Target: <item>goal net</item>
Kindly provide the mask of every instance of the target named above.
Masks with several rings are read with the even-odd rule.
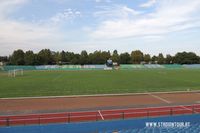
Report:
[[[24,74],[23,69],[16,69],[12,70],[9,70],[8,72],[8,76],[11,77],[22,76]]]

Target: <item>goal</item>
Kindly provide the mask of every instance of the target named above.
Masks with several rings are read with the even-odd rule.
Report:
[[[24,74],[24,73],[23,69],[15,69],[13,70],[9,70],[8,73],[9,78],[10,77],[23,76]]]

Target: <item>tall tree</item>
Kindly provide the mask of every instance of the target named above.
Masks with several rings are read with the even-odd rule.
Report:
[[[143,60],[143,52],[139,51],[141,50],[135,50],[137,51],[132,51],[131,54],[131,59],[134,64],[140,64]]]
[[[73,59],[72,57],[71,63],[76,65],[79,64],[80,64],[80,54],[74,54]]]
[[[38,56],[40,61],[39,62],[44,65],[48,65],[49,63],[49,65],[53,63],[54,62],[53,59],[52,52],[48,49],[45,49],[41,50],[38,54]]]
[[[67,59],[65,51],[62,51],[60,54],[60,61],[63,62],[67,62]]]
[[[151,60],[153,64],[157,64],[158,62],[158,57],[154,55],[151,59]]]
[[[165,63],[165,59],[162,53],[159,53],[158,58],[158,64],[164,64]]]
[[[24,55],[24,59],[25,65],[35,65],[35,53],[34,55],[33,51],[29,51],[31,50],[27,51],[26,51]]]
[[[112,55],[111,57],[110,51],[94,51],[93,53],[89,53],[89,54],[84,50],[79,54],[78,54],[71,52],[67,52],[63,51],[59,52],[55,52],[48,49],[44,49],[42,50],[38,53],[34,54],[34,52],[29,50],[24,53],[24,51],[19,49],[14,51],[13,54],[8,57],[4,56],[0,56],[0,62],[8,62],[5,64],[12,65],[42,65],[63,64],[105,64],[108,59],[112,59],[114,61],[112,62],[117,62],[121,64],[127,64],[131,63],[138,64],[144,61],[147,63],[149,62],[162,64],[166,63],[167,64],[175,64],[173,63],[182,64],[200,64],[200,57],[195,54],[196,53],[190,52],[180,52],[175,55],[176,56],[167,55],[165,59],[164,55],[161,53],[157,56],[152,57],[148,54],[143,55],[143,54],[140,50],[132,51],[130,56],[130,54],[126,52],[119,55],[117,50],[114,50]]]
[[[108,56],[109,56],[109,54],[105,52],[97,51],[93,52],[95,53],[90,53],[89,56],[89,63],[94,64],[105,64]]]
[[[81,65],[88,64],[88,55],[86,50],[84,50],[81,52],[80,59],[80,63]]]
[[[145,54],[144,56],[144,60],[147,64],[148,63],[151,61],[151,56],[149,54]]]
[[[61,53],[59,52],[52,52],[53,63],[54,61],[56,64],[60,64],[62,62],[61,59],[61,55],[62,51]]]
[[[110,51],[102,51],[101,54],[102,59],[105,64],[109,58],[110,60],[111,56]]]
[[[129,53],[125,52],[125,53],[120,54],[120,64],[129,64],[131,62],[131,58]]]
[[[8,57],[6,56],[0,56],[0,62],[8,62]]]
[[[198,64],[200,61],[199,62],[200,59],[199,58],[195,53],[191,52],[180,52],[176,54],[174,58],[175,62],[175,63],[182,64]]]
[[[66,59],[65,62],[69,64],[72,64],[72,61],[75,55],[73,52],[65,52]]]
[[[119,63],[119,55],[117,50],[114,50],[112,55],[111,58],[113,62],[115,62]]]
[[[23,50],[19,49],[19,50],[14,51],[11,57],[11,61],[10,64],[15,65],[24,65],[25,64],[24,59],[24,54]]]
[[[168,54],[167,56],[166,54],[166,64],[173,64],[173,60],[174,60],[172,56]]]

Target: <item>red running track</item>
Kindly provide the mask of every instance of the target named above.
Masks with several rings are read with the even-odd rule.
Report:
[[[39,124],[60,123],[80,122],[87,121],[94,121],[105,120],[124,119],[133,118],[150,117],[163,116],[176,115],[187,114],[200,113],[200,104],[196,104],[194,105],[190,105],[170,106],[153,107],[143,108],[131,108],[127,109],[109,110],[99,110],[95,111],[79,112],[71,112],[59,113],[39,114],[24,115],[8,116],[0,116],[0,126],[24,125],[35,124]]]

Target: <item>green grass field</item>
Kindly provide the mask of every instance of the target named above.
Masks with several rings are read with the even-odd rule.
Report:
[[[173,70],[165,69],[155,69],[153,70],[130,70],[108,71],[96,71],[98,70],[90,71],[25,71],[23,76],[19,76],[15,78],[9,77],[8,78],[7,73],[0,72],[0,97],[18,97],[41,96],[50,96],[75,95],[92,94],[125,93],[143,92],[172,91],[184,91],[188,89],[196,90],[200,90],[200,69],[177,69]]]

